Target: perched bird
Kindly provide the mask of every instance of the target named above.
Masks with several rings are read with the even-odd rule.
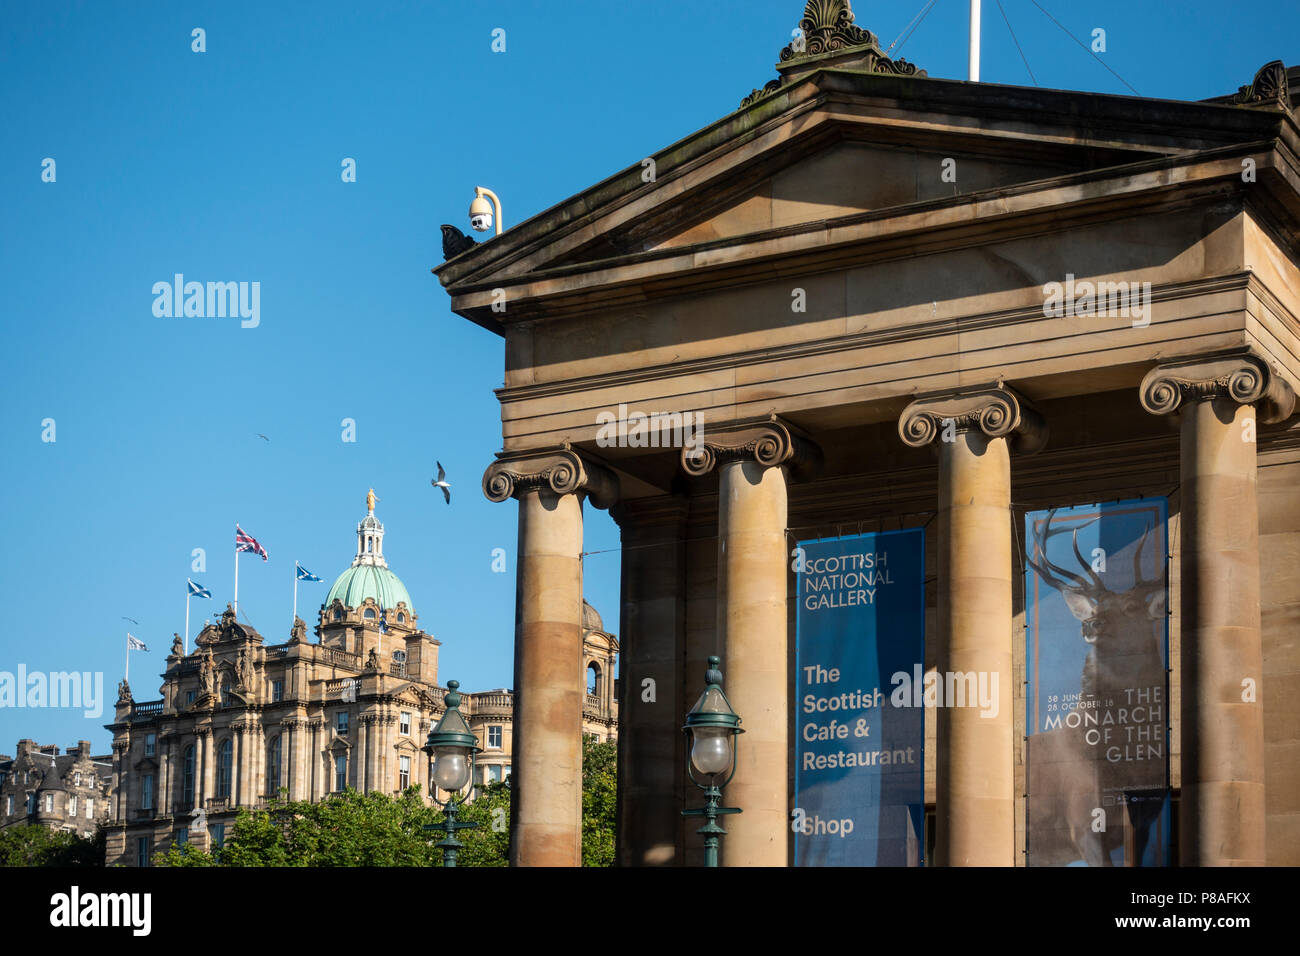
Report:
[[[433,486],[442,490],[447,504],[450,504],[450,487],[449,483],[445,481],[445,471],[440,462],[436,462],[438,469],[437,479],[430,481]]]
[[[443,245],[444,259],[450,259],[479,244],[462,233],[455,227],[444,223],[441,227]]]
[[[258,437],[263,439],[269,443],[270,439],[265,435],[261,433],[256,433]]]

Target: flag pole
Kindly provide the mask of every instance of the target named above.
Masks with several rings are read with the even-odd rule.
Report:
[[[237,539],[235,554],[234,590],[233,610],[237,615],[238,607],[238,556],[239,552]]]
[[[124,680],[129,686],[129,660],[130,642],[129,640],[130,636],[128,631],[126,646],[124,673]]]
[[[188,657],[188,634],[190,618],[190,598],[191,596],[188,578],[187,580],[186,609],[184,639],[184,655]]]
[[[293,612],[293,619],[296,624],[297,618],[296,610],[297,600],[298,566],[297,561],[295,562],[294,583]]]

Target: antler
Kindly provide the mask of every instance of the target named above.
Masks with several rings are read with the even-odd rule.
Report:
[[[1089,577],[1085,578],[1053,564],[1047,556],[1047,541],[1054,535],[1065,533],[1071,529],[1060,528],[1052,529],[1051,525],[1058,509],[1054,508],[1049,511],[1047,519],[1040,528],[1036,528],[1034,553],[1041,558],[1043,566],[1036,562],[1033,558],[1026,556],[1026,563],[1035,570],[1048,585],[1059,591],[1070,585],[1071,589],[1090,594],[1107,590],[1104,584],[1081,554],[1078,545],[1078,527],[1072,530],[1072,548],[1081,568]]]
[[[1134,552],[1134,576],[1135,588],[1147,587],[1160,582],[1159,571],[1159,556],[1157,553],[1157,577],[1147,581],[1142,574],[1141,561],[1142,553],[1148,538],[1154,529],[1154,523],[1147,526]]]

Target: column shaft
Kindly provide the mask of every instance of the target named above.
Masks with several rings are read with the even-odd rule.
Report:
[[[685,652],[685,503],[669,501],[652,513],[622,511],[618,516],[622,530],[622,609],[620,632],[619,766],[617,856],[620,865],[670,865],[683,862],[679,841],[685,797],[684,736],[680,727],[690,703],[684,701],[677,667]]]
[[[1012,687],[1012,580],[1009,452],[1006,439],[971,429],[956,433],[954,441],[940,441],[938,576],[938,669],[941,675],[953,672],[988,672],[991,688],[996,688],[998,707],[992,718],[975,706],[937,708],[936,811],[936,858],[941,866],[1013,866],[1015,849]]]
[[[736,774],[725,791],[726,804],[741,807],[743,813],[724,818],[728,835],[722,842],[722,864],[729,866],[786,866],[787,858],[788,805],[787,580],[785,533],[787,515],[786,476],[783,467],[769,467],[753,460],[741,459],[720,463],[718,625],[723,651],[724,687],[745,731],[738,742]]]
[[[519,491],[519,511],[513,764],[511,864],[530,866],[576,866],[581,864],[581,850],[582,602],[582,504],[578,494],[557,494],[547,487]]]
[[[1243,440],[1246,420],[1255,418],[1255,407],[1220,397],[1192,402],[1184,407],[1181,428],[1181,687],[1182,793],[1180,812],[1180,862],[1184,865],[1264,865],[1265,859],[1264,739],[1261,693],[1263,667],[1260,622],[1260,574],[1255,442]]]

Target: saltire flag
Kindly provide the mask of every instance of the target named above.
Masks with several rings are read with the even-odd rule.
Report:
[[[191,580],[187,578],[188,592],[189,595],[196,596],[201,598],[210,599],[211,595],[210,591],[195,583]]]
[[[268,555],[265,549],[252,537],[243,531],[237,523],[236,530],[236,552],[252,552],[261,555],[264,561],[268,561]]]
[[[128,650],[133,650],[148,651],[146,644],[128,633],[127,636],[127,640]]]
[[[322,578],[316,576],[304,568],[300,564],[296,564],[297,574],[297,580],[303,581],[316,582],[322,581]]]

